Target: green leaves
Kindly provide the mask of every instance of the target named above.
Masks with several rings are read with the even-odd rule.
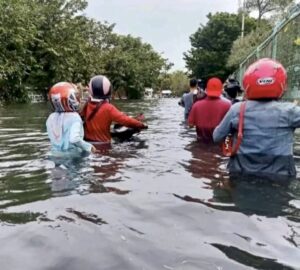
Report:
[[[233,43],[241,33],[241,18],[240,14],[232,14],[223,12],[223,13],[210,14],[207,16],[209,20],[205,26],[200,26],[198,30],[190,37],[191,45],[192,46],[191,50],[184,54],[184,60],[185,58],[187,68],[191,71],[191,75],[198,78],[207,79],[210,77],[215,76],[219,77],[224,80],[225,80],[232,70],[226,66],[227,60],[230,54],[230,51]],[[247,18],[245,22],[245,30],[246,34],[256,27],[255,19]]]
[[[268,13],[273,12],[282,12],[283,9],[293,2],[295,1],[293,0],[245,0],[245,7],[248,12],[255,11],[259,12],[258,13],[258,25],[259,25],[263,16]]]
[[[29,90],[44,93],[55,83],[59,81],[68,81],[86,84],[94,74],[106,74],[113,83],[116,91],[124,90],[129,97],[137,98],[142,96],[145,87],[152,87],[157,85],[160,72],[167,65],[167,61],[154,51],[150,45],[144,43],[138,38],[118,35],[113,32],[114,25],[95,21],[86,17],[82,13],[87,5],[87,1],[83,0],[12,0],[8,1],[0,0],[0,41],[1,45],[0,58],[0,100],[13,101],[26,101]]]
[[[232,67],[233,69],[237,68],[242,61],[251,53],[256,49],[258,45],[262,43],[270,34],[271,29],[270,25],[266,24],[263,26],[262,24],[260,28],[258,28],[247,35],[242,39],[240,37],[235,41],[234,42],[231,51],[231,53],[228,59],[227,65],[228,67]]]
[[[154,51],[151,45],[143,43],[140,38],[135,38],[129,35],[125,36],[119,36],[115,39],[114,46],[105,53],[104,58],[105,65],[104,67],[106,74],[112,81],[115,91],[122,90],[126,93],[128,98],[140,98],[143,94],[145,88],[147,87],[154,88],[158,83],[158,78],[166,62],[167,61]]]

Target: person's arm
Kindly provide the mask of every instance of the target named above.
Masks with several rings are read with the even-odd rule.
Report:
[[[82,137],[83,131],[82,123],[80,121],[76,121],[71,127],[70,132],[69,142],[73,144],[82,149],[83,151],[88,152],[94,152],[94,148],[92,144],[89,143],[84,141]]]
[[[112,106],[111,109],[111,115],[112,121],[128,127],[137,128],[145,128],[148,127],[141,122],[135,119],[130,117],[119,111],[116,107]]]
[[[215,129],[213,133],[213,139],[215,143],[222,142],[220,141],[224,140],[227,135],[229,135],[232,129],[231,121],[233,116],[233,112],[232,107],[227,113],[221,122]]]
[[[300,126],[300,107],[296,105],[296,102],[294,101],[295,106],[292,107],[292,113],[290,114],[291,116],[291,126],[294,128],[299,128]]]
[[[185,96],[183,95],[178,103],[178,105],[183,106],[181,107],[185,107],[184,101],[183,97]]]
[[[188,124],[190,128],[192,128],[196,125],[195,120],[195,110],[193,105],[192,107],[189,114],[188,119]]]

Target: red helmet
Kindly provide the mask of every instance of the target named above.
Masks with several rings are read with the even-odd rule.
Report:
[[[75,85],[67,82],[62,82],[55,84],[50,90],[48,94],[49,99],[52,105],[54,110],[57,112],[74,112],[79,110],[80,106],[80,101],[78,93],[78,91]]]
[[[267,98],[276,99],[281,97],[286,89],[287,85],[287,76],[285,68],[278,62],[271,59],[265,58],[261,59],[249,66],[244,75],[243,82],[245,93],[246,99],[262,99]]]
[[[217,78],[212,78],[208,81],[206,89],[206,93],[208,97],[219,97],[221,95],[223,87],[221,80]]]

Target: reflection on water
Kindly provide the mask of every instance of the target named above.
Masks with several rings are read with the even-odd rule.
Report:
[[[226,171],[227,159],[221,156],[219,146],[200,145],[195,139],[195,130],[187,128],[183,122],[183,112],[174,99],[122,103],[116,104],[132,116],[144,111],[149,129],[135,136],[131,141],[114,144],[97,155],[67,159],[55,159],[49,156],[49,144],[45,130],[45,121],[49,113],[46,104],[0,107],[0,238],[3,243],[0,253],[1,269],[181,269],[299,269],[300,239],[300,189],[298,179],[271,183],[261,176],[250,179],[244,176],[230,176]],[[300,172],[300,143],[296,142],[295,149],[297,171]]]

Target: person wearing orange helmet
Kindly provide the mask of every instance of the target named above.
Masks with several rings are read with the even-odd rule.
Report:
[[[147,125],[143,124],[142,122],[128,116],[121,112],[113,105],[109,101],[111,96],[112,90],[112,86],[110,82],[106,76],[98,75],[93,77],[90,81],[89,86],[89,90],[91,98],[85,105],[81,113],[81,115],[85,121],[84,126],[85,134],[85,138],[87,141],[105,143],[110,143],[112,137],[110,131],[110,127],[113,121],[124,126],[137,129],[139,130],[147,128]]]
[[[287,76],[285,68],[278,62],[271,59],[265,58],[259,60],[248,67],[243,78],[243,84],[246,101],[234,104],[218,127],[214,130],[213,137],[215,142],[221,142],[227,135],[232,134],[234,146],[238,142],[239,147],[231,157],[228,164],[228,168],[231,173],[261,174],[283,176],[296,176],[296,171],[293,156],[293,138],[294,130],[300,126],[300,108],[293,103],[283,102],[279,102],[287,87]],[[244,123],[239,132],[239,123]],[[243,114],[239,113],[243,110]],[[237,136],[238,132],[241,136]]]
[[[231,105],[230,101],[226,99],[221,97],[222,90],[223,86],[221,80],[217,78],[212,78],[207,82],[206,93],[206,97],[198,101],[193,105],[188,118],[188,122],[191,127],[196,126],[197,137],[200,142],[207,143],[212,143],[213,141],[212,135],[215,128],[221,121],[229,109]]]
[[[72,154],[96,152],[96,149],[91,144],[84,141],[83,138],[84,134],[82,121],[78,113],[80,103],[77,89],[75,85],[67,82],[61,82],[54,85],[49,91],[48,96],[54,112],[50,114],[46,122],[47,131],[51,144],[52,155]]]

